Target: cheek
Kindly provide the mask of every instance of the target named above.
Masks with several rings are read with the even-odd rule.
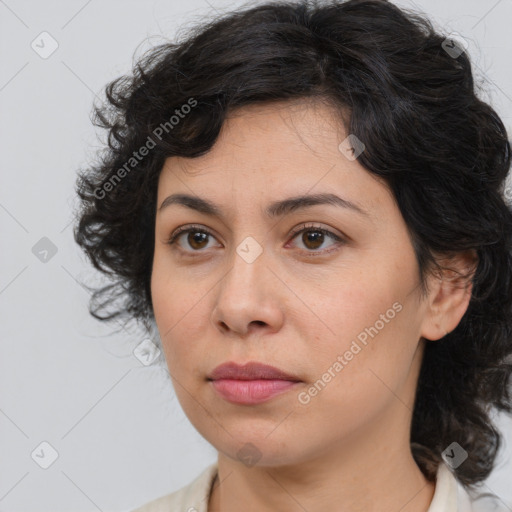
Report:
[[[334,339],[348,348],[352,340],[357,339],[363,342],[372,334],[377,336],[392,329],[397,322],[402,308],[404,294],[400,288],[387,277],[368,272],[356,273],[340,276],[338,280],[340,284],[323,291],[324,301],[318,300],[317,306],[320,316],[328,327]],[[326,295],[330,300],[325,300]]]
[[[179,352],[180,344],[176,342],[181,336],[183,325],[187,319],[187,311],[194,310],[191,304],[192,300],[190,294],[185,292],[184,286],[181,280],[172,279],[162,271],[163,267],[158,264],[158,259],[155,258],[151,280],[151,293],[155,318],[158,329],[171,374],[176,361],[180,356]]]
[[[204,292],[197,287],[190,285],[184,277],[184,273],[174,269],[165,254],[164,250],[157,248],[155,252],[151,278],[151,293],[155,316],[163,342],[165,342],[166,334],[172,329],[173,332],[187,317],[188,312],[193,311],[194,307],[199,303]]]
[[[208,338],[204,335],[207,331],[210,317],[208,291],[211,287],[192,286],[188,280],[167,276],[161,269],[155,260],[151,281],[151,292],[155,317],[169,371],[174,376],[181,382],[189,381],[195,377],[194,370],[200,368],[203,360],[211,355],[211,349],[207,346],[209,342]]]
[[[368,400],[370,393],[364,393],[363,389],[375,390],[376,377],[373,372],[391,386],[398,386],[409,371],[419,338],[419,314],[416,292],[410,293],[415,287],[415,272],[414,261],[401,265],[383,265],[382,260],[380,265],[368,266],[366,271],[341,273],[337,279],[338,285],[332,283],[322,291],[324,299],[323,304],[318,293],[311,294],[315,310],[323,322],[316,321],[314,325],[319,326],[326,335],[315,335],[315,351],[310,354],[314,363],[313,378],[321,378],[329,370],[337,376],[331,380],[343,383],[343,395],[349,390],[354,399],[364,394]],[[302,331],[313,332],[307,318],[302,318]]]
[[[340,286],[331,288],[331,294],[338,299],[331,302],[330,313],[333,322],[337,320],[338,330],[344,339],[353,339],[358,337],[363,343],[365,339],[389,338],[390,343],[399,342],[400,336],[390,334],[400,330],[408,323],[403,320],[412,314],[414,308],[407,307],[417,299],[417,274],[415,257],[411,247],[403,242],[386,251],[372,251],[367,253],[360,267],[347,271],[346,275],[340,276]],[[401,250],[397,251],[398,246]]]
[[[409,313],[404,307],[398,312],[393,309],[388,323],[375,321],[373,312],[381,312],[380,304],[376,304],[375,309],[367,310],[356,319],[350,316],[339,318],[340,334],[335,342],[329,345],[321,354],[310,350],[309,355],[312,361],[311,380],[298,398],[298,402],[306,418],[321,418],[323,424],[336,426],[328,429],[334,434],[347,433],[373,420],[396,401],[398,396],[407,402],[407,385],[417,344],[414,333],[408,332],[407,326]],[[343,322],[354,335],[344,334],[342,330]],[[404,406],[403,413],[409,410]],[[382,310],[386,315],[387,308]],[[330,417],[332,421],[324,421]]]

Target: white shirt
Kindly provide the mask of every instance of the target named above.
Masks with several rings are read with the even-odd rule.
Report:
[[[161,497],[146,504],[131,512],[207,512],[208,503],[213,482],[217,473],[217,462],[206,468],[194,481],[174,492]],[[500,508],[498,503],[494,501],[473,501],[465,489],[456,479],[449,468],[445,463],[441,463],[438,468],[435,490],[428,512],[501,512],[506,508]]]

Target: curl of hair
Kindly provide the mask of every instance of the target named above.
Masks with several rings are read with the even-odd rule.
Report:
[[[158,176],[168,156],[196,157],[208,152],[216,140],[227,114],[246,105],[291,100],[326,100],[338,113],[348,133],[356,135],[367,147],[357,159],[364,168],[388,182],[411,235],[423,285],[427,272],[440,268],[437,258],[473,249],[478,256],[469,308],[456,329],[439,341],[427,343],[419,379],[411,429],[411,447],[416,463],[432,482],[443,451],[454,441],[468,451],[468,459],[453,471],[465,487],[479,483],[491,473],[502,438],[490,419],[491,408],[512,413],[510,389],[512,342],[512,213],[502,193],[510,164],[510,146],[503,123],[491,107],[477,97],[468,55],[464,52],[454,59],[442,48],[444,38],[425,17],[382,0],[354,0],[323,3],[305,1],[271,3],[232,12],[194,28],[182,42],[161,44],[141,57],[129,75],[118,78],[106,87],[107,103],[95,109],[94,124],[108,130],[108,144],[97,164],[79,174],[76,190],[82,202],[74,232],[76,240],[97,269],[110,276],[114,283],[94,291],[89,310],[97,319],[134,318],[146,324],[154,320],[150,289]],[[140,161],[133,154],[147,144],[155,145]],[[184,114],[174,126],[168,122],[178,109]],[[159,138],[154,129],[166,127]],[[181,111],[183,104],[196,106]]]

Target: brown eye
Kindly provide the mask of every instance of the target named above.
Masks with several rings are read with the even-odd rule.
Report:
[[[305,245],[309,249],[318,249],[323,244],[324,240],[324,234],[318,230],[309,230],[302,233],[302,240]]]
[[[187,241],[192,248],[197,249],[201,249],[205,247],[205,241],[207,241],[209,235],[207,233],[196,231],[188,231]]]
[[[213,235],[209,232],[199,227],[192,227],[184,228],[179,228],[172,234],[167,243],[170,245],[176,244],[185,251],[192,252],[202,252],[202,250],[208,247],[208,243]],[[184,244],[182,240],[186,240]]]
[[[315,253],[322,254],[331,251],[330,247],[342,244],[346,241],[345,240],[328,230],[317,226],[308,226],[304,225],[294,233],[293,238],[298,238],[298,235],[302,234],[300,240],[304,247],[304,252],[314,255]],[[323,250],[317,250],[325,244],[325,242],[330,239],[335,242]]]

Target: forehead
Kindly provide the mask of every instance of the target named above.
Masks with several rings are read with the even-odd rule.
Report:
[[[221,173],[237,172],[235,173],[253,172],[281,178],[296,178],[302,170],[309,170],[309,175],[314,176],[323,169],[331,167],[335,163],[343,167],[360,167],[356,163],[351,166],[349,161],[341,162],[339,144],[346,136],[344,127],[332,108],[320,101],[299,101],[258,104],[241,107],[229,112],[214,144],[207,153],[199,157],[189,158],[178,156],[168,157],[162,170],[164,175],[171,171],[180,179],[202,177],[216,181]]]
[[[329,146],[346,137],[342,118],[337,117],[335,109],[324,102],[309,100],[302,101],[276,102],[250,105],[237,108],[228,112],[216,141],[212,148],[203,156],[195,158],[172,157],[181,161],[183,167],[192,170],[199,164],[215,160],[234,158],[248,155],[262,159],[283,159],[294,160],[294,153],[316,153],[319,158],[328,151]]]
[[[173,192],[213,198],[214,202],[223,204],[234,203],[248,207],[260,198],[273,199],[303,195],[307,193],[331,193],[339,195],[353,203],[358,203],[363,189],[367,202],[372,203],[382,194],[386,184],[362,167],[357,160],[350,160],[339,149],[340,143],[347,138],[343,120],[338,117],[336,110],[323,102],[284,102],[238,108],[227,116],[216,142],[206,154],[196,158],[172,156],[165,161],[159,180],[158,206]]]

